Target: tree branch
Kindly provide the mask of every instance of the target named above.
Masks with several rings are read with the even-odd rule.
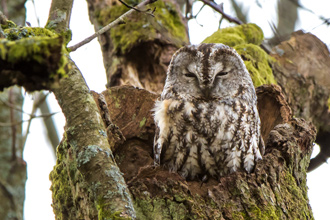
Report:
[[[98,36],[106,32],[115,26],[119,24],[123,24],[125,23],[124,18],[128,16],[134,12],[135,11],[139,11],[139,9],[146,5],[150,4],[158,0],[145,0],[136,6],[131,8],[131,9],[119,17],[115,20],[104,27],[89,37],[82,41],[68,48],[70,51],[74,51],[78,49],[80,47],[88,43]],[[124,5],[128,7],[128,5],[126,4]]]
[[[11,139],[12,137],[12,161],[15,161],[16,159],[16,141],[17,137],[16,136],[17,134],[16,129],[16,125],[12,125],[11,128],[12,134]],[[8,99],[9,103],[13,104],[14,100],[14,98],[13,96],[15,95],[13,91],[14,88],[10,88],[9,90],[9,94]],[[14,112],[12,108],[10,108],[10,119],[11,123],[15,123],[15,119]]]
[[[56,154],[56,149],[60,141],[59,138],[57,130],[55,126],[54,118],[50,117],[43,117],[43,121],[46,128],[48,137],[51,143],[53,151],[54,151],[54,157]],[[40,110],[42,115],[47,115],[52,114],[50,111],[50,109],[47,100],[42,101],[38,107]],[[39,95],[40,96],[45,96],[45,97],[50,93],[45,94],[44,92],[40,92]]]
[[[237,18],[233,17],[232,17],[224,12],[222,6],[221,8],[221,4],[219,5],[216,3],[212,1],[208,0],[199,0],[201,1],[205,4],[209,6],[216,11],[220,13],[223,17],[224,18],[230,22],[238,24],[239,25],[244,23]]]
[[[68,212],[76,213],[76,216],[71,219],[77,219],[134,218],[136,216],[131,196],[122,174],[115,161],[106,136],[106,130],[96,104],[87,85],[81,73],[72,60],[69,59],[68,64],[70,67],[67,72],[68,76],[60,81],[58,88],[54,88],[53,92],[66,118],[65,134],[57,150],[57,162],[50,176],[52,183],[51,189],[53,193],[53,209],[55,214],[58,218],[69,219]],[[68,28],[73,0],[53,0],[51,7],[47,26],[60,33],[68,30]]]
[[[46,28],[49,28],[54,30],[59,33],[62,33],[68,30],[70,21],[72,8],[73,4],[73,0],[52,0],[51,6],[47,23]]]

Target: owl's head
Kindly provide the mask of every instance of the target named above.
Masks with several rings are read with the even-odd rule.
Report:
[[[186,46],[180,49],[173,55],[167,74],[164,90],[162,94],[163,99],[175,98],[190,99],[199,99],[208,100],[215,99],[238,98],[247,99],[247,101],[251,101],[255,99],[255,92],[251,78],[239,54],[231,47],[221,44],[201,44]]]

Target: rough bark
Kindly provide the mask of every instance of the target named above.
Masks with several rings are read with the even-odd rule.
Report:
[[[265,85],[257,88],[258,98],[258,106],[262,123],[262,134],[267,144],[266,151],[263,160],[258,162],[253,173],[237,172],[222,178],[218,181],[211,179],[205,184],[198,181],[186,181],[177,174],[169,172],[161,167],[153,167],[152,145],[154,132],[154,126],[151,110],[157,96],[144,90],[137,89],[133,87],[114,87],[102,93],[107,101],[110,115],[114,124],[118,125],[127,140],[115,150],[115,158],[134,198],[134,206],[137,213],[137,219],[287,219],[313,219],[312,213],[308,204],[306,180],[306,172],[316,133],[314,126],[301,119],[292,118],[292,112],[281,91],[280,87],[274,85],[270,86]]]
[[[292,109],[295,116],[304,118],[309,121],[313,122],[318,131],[316,141],[321,147],[321,152],[314,160],[312,158],[310,170],[314,169],[324,162],[330,155],[330,115],[329,108],[330,86],[330,60],[329,51],[326,45],[313,35],[309,33],[305,33],[299,31],[292,34],[291,38],[287,41],[283,42],[274,48],[271,55],[278,61],[273,64],[274,75],[278,83],[282,88]]]
[[[163,87],[163,83],[165,79],[167,67],[174,52],[179,48],[188,42],[187,28],[176,2],[171,0],[159,1],[147,7],[152,9],[156,7],[155,18],[145,13],[135,13],[126,20],[126,23],[112,29],[98,38],[101,46],[107,76],[108,86],[113,86],[129,84],[152,91],[160,92]],[[102,0],[100,1],[88,0],[90,21],[94,24],[95,30],[98,30],[115,19],[128,10],[126,6],[122,5],[119,1],[108,1]],[[135,5],[139,1],[128,1],[129,4]]]
[[[53,91],[66,118],[65,134],[57,150],[57,160],[54,168],[50,175],[52,183],[51,189],[53,192],[53,207],[57,219],[81,219],[113,218],[117,217],[123,219],[135,216],[129,192],[121,173],[114,160],[106,136],[106,131],[96,105],[90,92],[78,69],[72,63],[72,69],[69,74],[68,78],[62,80],[60,84],[60,88]]]
[[[68,76],[60,81],[59,87],[53,90],[57,100],[66,118],[65,134],[57,150],[57,160],[54,168],[50,175],[52,183],[51,189],[53,192],[53,207],[57,219],[120,219],[135,218],[135,213],[130,194],[121,172],[117,166],[106,137],[106,130],[96,104],[80,72],[73,62],[69,60],[69,67]],[[73,1],[61,0],[57,0],[52,2],[49,18],[47,26],[52,28],[59,34],[67,32]]]

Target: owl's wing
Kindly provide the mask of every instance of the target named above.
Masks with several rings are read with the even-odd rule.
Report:
[[[258,145],[261,155],[262,156],[263,156],[265,152],[265,147],[264,142],[261,134],[259,137],[259,147]]]

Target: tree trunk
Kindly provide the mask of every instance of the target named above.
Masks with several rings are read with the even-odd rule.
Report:
[[[23,159],[23,155],[22,118],[22,112],[18,110],[23,108],[23,98],[21,92],[21,88],[14,86],[1,92],[0,93],[0,164],[0,198],[2,198],[0,202],[0,219],[7,220],[15,219],[19,220],[23,220],[23,210],[25,195],[26,169],[26,164]],[[14,0],[8,1],[2,0],[0,6],[0,11],[11,20],[18,24],[23,25],[25,24],[25,9],[24,5],[26,0]]]
[[[22,220],[23,218],[23,209],[25,194],[26,168],[26,164],[22,157],[23,157],[22,128],[22,112],[16,109],[22,109],[23,101],[21,92],[21,88],[15,86],[5,90],[0,93],[0,161],[0,198],[2,198],[0,202],[0,219],[7,220],[15,219]]]
[[[146,8],[156,9],[154,13],[155,18],[143,12],[135,13],[125,20],[125,24],[117,26],[106,33],[99,36],[99,40],[103,55],[103,59],[107,76],[107,87],[129,84],[140,88],[144,88],[150,91],[161,92],[163,88],[163,83],[165,79],[167,67],[174,52],[182,46],[188,43],[187,27],[176,2],[172,0],[166,0],[164,1],[158,1]],[[96,31],[111,22],[129,9],[117,0],[113,1],[99,0],[101,1],[88,0],[89,12],[90,19],[94,26]],[[140,1],[129,1],[130,4],[134,5]]]
[[[107,136],[106,129],[102,121],[102,114],[98,111],[97,106],[79,70],[72,61],[68,57],[67,70],[67,77],[63,78],[59,83],[58,88],[53,89],[56,98],[66,118],[65,134],[60,144],[57,149],[57,160],[53,170],[50,175],[52,183],[51,189],[53,193],[53,206],[56,219],[120,219],[135,218],[135,212],[130,194],[121,172],[118,168],[115,161],[106,137]],[[59,34],[65,34],[68,29],[73,0],[57,0],[52,2],[47,26],[52,28]]]

